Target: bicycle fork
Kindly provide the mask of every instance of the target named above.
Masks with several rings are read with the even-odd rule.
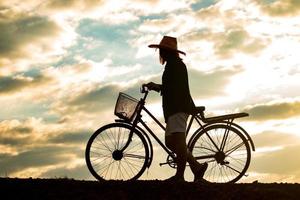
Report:
[[[134,127],[133,125],[130,131],[129,136],[126,143],[119,151],[123,153],[126,148],[128,147],[132,140]]]

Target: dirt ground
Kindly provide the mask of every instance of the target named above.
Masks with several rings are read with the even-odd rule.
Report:
[[[22,199],[26,200],[37,199],[42,200],[53,199],[57,200],[62,199],[86,199],[93,200],[104,199],[102,200],[113,199],[121,200],[130,199],[170,199],[174,200],[181,199],[204,199],[211,200],[215,199],[221,200],[225,199],[238,200],[257,199],[261,200],[268,199],[276,200],[295,199],[300,200],[300,184],[273,183],[271,184],[253,183],[249,184],[216,184],[202,185],[189,182],[177,183],[173,183],[155,180],[151,181],[134,181],[130,182],[116,181],[96,182],[98,181],[84,181],[69,179],[22,179],[0,178],[0,190],[1,194],[0,199]]]

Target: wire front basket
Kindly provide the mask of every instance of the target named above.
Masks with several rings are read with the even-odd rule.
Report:
[[[114,114],[120,118],[123,119],[130,121],[131,121],[134,119],[139,101],[136,99],[124,93],[120,92],[116,103],[115,108]]]

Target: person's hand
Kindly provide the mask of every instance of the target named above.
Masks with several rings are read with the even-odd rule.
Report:
[[[143,85],[146,86],[149,90],[153,90],[157,92],[159,92],[161,90],[161,86],[162,85],[158,84],[152,82],[150,82],[146,84]]]

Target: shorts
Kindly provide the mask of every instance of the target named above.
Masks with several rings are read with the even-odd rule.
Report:
[[[174,114],[169,117],[168,118],[167,122],[165,135],[168,136],[173,134],[171,133],[176,133],[180,132],[182,133],[186,132],[186,130],[187,120],[189,115],[185,113],[181,112],[179,113]]]

